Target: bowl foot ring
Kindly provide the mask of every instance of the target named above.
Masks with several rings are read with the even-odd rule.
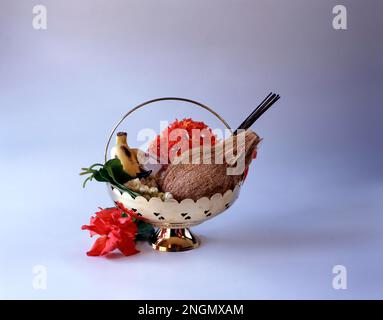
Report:
[[[160,228],[153,233],[149,240],[149,242],[153,249],[164,252],[174,252],[185,251],[197,248],[200,244],[200,240],[187,228],[176,228],[178,229],[170,228]]]

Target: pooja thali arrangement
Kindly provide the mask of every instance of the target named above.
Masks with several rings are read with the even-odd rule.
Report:
[[[200,241],[188,228],[213,218],[230,207],[238,196],[252,161],[256,157],[258,144],[262,139],[249,128],[281,97],[274,93],[270,93],[234,132],[223,118],[209,107],[199,102],[183,98],[161,98],[148,101],[133,108],[120,119],[111,132],[105,148],[105,162],[83,169],[82,175],[88,175],[83,186],[90,180],[94,180],[106,183],[108,191],[121,214],[114,211],[108,216],[102,213],[91,219],[91,225],[82,227],[91,231],[91,235],[96,234],[103,235],[96,242],[89,255],[103,255],[116,248],[128,252],[136,252],[125,248],[133,246],[129,239],[136,240],[141,225],[150,226],[148,239],[153,248],[160,251],[184,251],[199,247]],[[221,121],[230,135],[220,140],[205,122],[187,117],[181,120],[175,120],[150,143],[147,150],[134,149],[134,139],[127,132],[118,130],[126,118],[138,109],[162,101],[176,101],[190,104],[207,110]],[[126,227],[130,220],[139,225],[138,229]],[[110,148],[113,138],[117,142]]]

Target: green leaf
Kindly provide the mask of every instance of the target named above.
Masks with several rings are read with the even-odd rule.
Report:
[[[152,225],[148,223],[141,220],[137,220],[136,222],[138,229],[138,233],[136,236],[136,240],[148,240],[151,235],[154,231],[154,229]]]
[[[108,172],[113,179],[117,182],[123,184],[132,179],[132,177],[123,170],[123,167],[120,160],[116,158],[117,159],[112,159],[106,162],[104,166],[104,167]]]
[[[95,164],[88,168],[82,168],[80,175],[89,175],[85,180],[82,187],[85,187],[86,183],[94,179],[100,182],[109,182],[110,184],[124,192],[127,192],[134,199],[138,194],[125,186],[124,183],[125,183],[133,178],[125,172],[121,163],[120,159],[112,159],[108,161],[103,165],[101,164]],[[98,170],[94,169],[96,167],[101,167]]]
[[[111,182],[110,176],[105,168],[100,168],[99,171],[94,174],[96,181],[103,182]]]

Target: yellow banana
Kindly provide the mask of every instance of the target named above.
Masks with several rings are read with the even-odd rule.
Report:
[[[127,134],[124,132],[119,132],[117,135],[115,151],[115,156],[120,160],[124,170],[127,173],[133,178],[139,176],[142,172],[138,161],[137,156],[138,149],[132,149],[128,147],[127,140]]]

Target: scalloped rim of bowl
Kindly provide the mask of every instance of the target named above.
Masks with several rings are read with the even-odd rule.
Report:
[[[158,200],[164,203],[176,203],[181,204],[183,203],[192,201],[196,204],[202,200],[200,199],[207,199],[209,202],[214,197],[220,196],[223,197],[229,192],[230,192],[234,193],[235,189],[242,187],[243,181],[245,180],[241,180],[240,182],[236,184],[234,188],[226,190],[223,194],[221,193],[216,193],[214,194],[210,197],[205,196],[198,199],[196,201],[190,198],[186,198],[180,201],[177,200],[173,198],[172,199],[164,200],[158,197],[151,197],[149,200],[144,197],[140,195],[139,195],[134,198],[127,192],[122,190],[118,187],[108,182],[106,184],[114,189],[116,189],[120,192],[121,196],[127,196],[134,200],[138,199],[142,199],[148,203],[152,201],[158,201]],[[138,192],[131,190],[136,193]]]

